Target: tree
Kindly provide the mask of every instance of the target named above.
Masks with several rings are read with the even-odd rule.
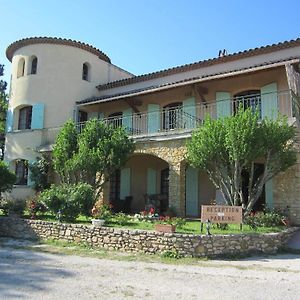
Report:
[[[4,158],[3,157],[4,151],[5,131],[5,125],[7,108],[8,104],[7,103],[7,99],[6,90],[7,84],[5,81],[1,80],[0,81],[0,159]],[[4,65],[1,65],[0,63],[0,77],[3,76],[4,72]]]
[[[242,205],[245,216],[250,212],[262,193],[264,184],[280,172],[285,170],[296,163],[296,154],[294,149],[295,135],[295,131],[294,127],[288,125],[287,119],[281,116],[275,120],[267,119],[267,118],[260,121],[258,113],[254,113],[250,108],[245,111],[239,110],[235,116],[214,120],[207,118],[203,126],[195,130],[190,141],[187,146],[188,152],[188,160],[192,166],[204,169],[208,174],[214,185],[219,189],[228,205]],[[248,190],[247,197],[243,191],[243,175],[246,171],[249,176]],[[264,164],[263,171],[260,176],[255,176],[258,161]]]
[[[96,198],[102,190],[104,184],[116,170],[124,166],[130,155],[134,149],[134,145],[133,141],[129,139],[124,128],[121,127],[117,128],[107,125],[103,122],[96,119],[92,119],[87,122],[82,132],[78,135],[76,127],[73,121],[67,122],[59,134],[53,152],[54,167],[64,182],[73,183],[85,182],[93,186],[96,192]]]
[[[1,193],[8,191],[12,189],[13,185],[16,181],[16,176],[10,171],[9,170],[6,164],[2,161],[0,161],[0,199],[1,197]]]

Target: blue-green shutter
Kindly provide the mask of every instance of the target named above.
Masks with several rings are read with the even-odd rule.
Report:
[[[32,106],[32,114],[31,129],[43,129],[44,127],[44,113],[45,105],[42,103],[37,103]]]
[[[265,197],[266,207],[269,209],[273,209],[274,205],[273,207],[273,183],[271,178],[267,183],[266,181],[265,188]]]
[[[130,108],[123,111],[123,117],[122,124],[129,133],[132,133],[133,128],[131,127],[133,127],[132,116],[132,109]]]
[[[148,133],[154,133],[159,131],[160,129],[160,110],[159,112],[160,106],[157,104],[148,104],[148,123],[147,121],[148,129]]]
[[[98,119],[98,112],[94,112],[96,111],[92,112],[88,112],[87,116],[88,118],[88,120],[93,119]]]
[[[269,84],[261,88],[261,100],[262,118],[266,117],[272,119],[276,119],[278,115],[278,102],[277,87],[277,83],[275,82],[270,84]]]
[[[124,200],[126,198],[124,197],[130,196],[131,186],[131,172],[130,168],[123,168],[122,170],[121,168],[120,181],[120,199]]]
[[[198,186],[198,182],[199,178],[198,169],[189,166],[186,170],[186,215],[189,216],[197,216],[199,215],[199,211]]]
[[[156,187],[157,179],[157,174],[156,170],[152,169],[153,168],[148,168],[147,171],[147,194],[149,195],[156,194],[157,192],[157,185]]]
[[[104,118],[104,113],[102,112],[98,112],[98,118],[99,120],[103,120]]]
[[[226,117],[231,115],[231,97],[230,93],[226,92],[216,92],[216,106],[217,118],[221,118]]]
[[[7,111],[6,120],[6,132],[9,132],[13,131],[13,109],[9,107]]]
[[[183,101],[183,116],[184,128],[189,129],[195,128],[196,126],[196,111],[195,100],[194,96]]]

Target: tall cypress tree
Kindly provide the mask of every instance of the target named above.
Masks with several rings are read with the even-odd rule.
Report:
[[[6,91],[7,85],[6,81],[0,80],[0,159],[3,159],[4,152],[5,132],[5,127],[7,108],[8,104]],[[3,76],[4,72],[4,65],[1,65],[0,63],[0,77]]]

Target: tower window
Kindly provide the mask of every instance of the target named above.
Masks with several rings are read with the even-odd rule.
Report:
[[[37,72],[37,65],[38,61],[37,57],[35,57],[32,59],[31,66],[31,70],[30,74],[36,74]]]
[[[21,108],[19,111],[19,116],[18,129],[21,130],[27,129],[31,129],[32,111],[32,106],[28,106]]]
[[[89,81],[90,72],[90,68],[88,64],[86,63],[84,63],[82,69],[82,79],[88,81]]]
[[[24,76],[25,68],[25,59],[23,58],[21,58],[18,63],[17,76],[17,78]]]

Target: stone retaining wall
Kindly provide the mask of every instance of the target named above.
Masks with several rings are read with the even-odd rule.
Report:
[[[11,217],[0,217],[0,236],[17,238],[32,239],[52,239],[78,243],[85,243],[94,247],[104,248],[110,250],[119,250],[128,252],[153,253],[162,253],[167,250],[176,251],[183,256],[190,256],[199,257],[208,256],[239,255],[253,253],[265,253],[269,254],[276,253],[278,249],[282,248],[292,235],[299,228],[291,228],[279,233],[257,234],[217,235],[210,236],[202,235],[160,233],[153,231],[135,230],[119,229],[106,227],[96,228],[90,225],[68,224],[35,220],[29,220]]]

